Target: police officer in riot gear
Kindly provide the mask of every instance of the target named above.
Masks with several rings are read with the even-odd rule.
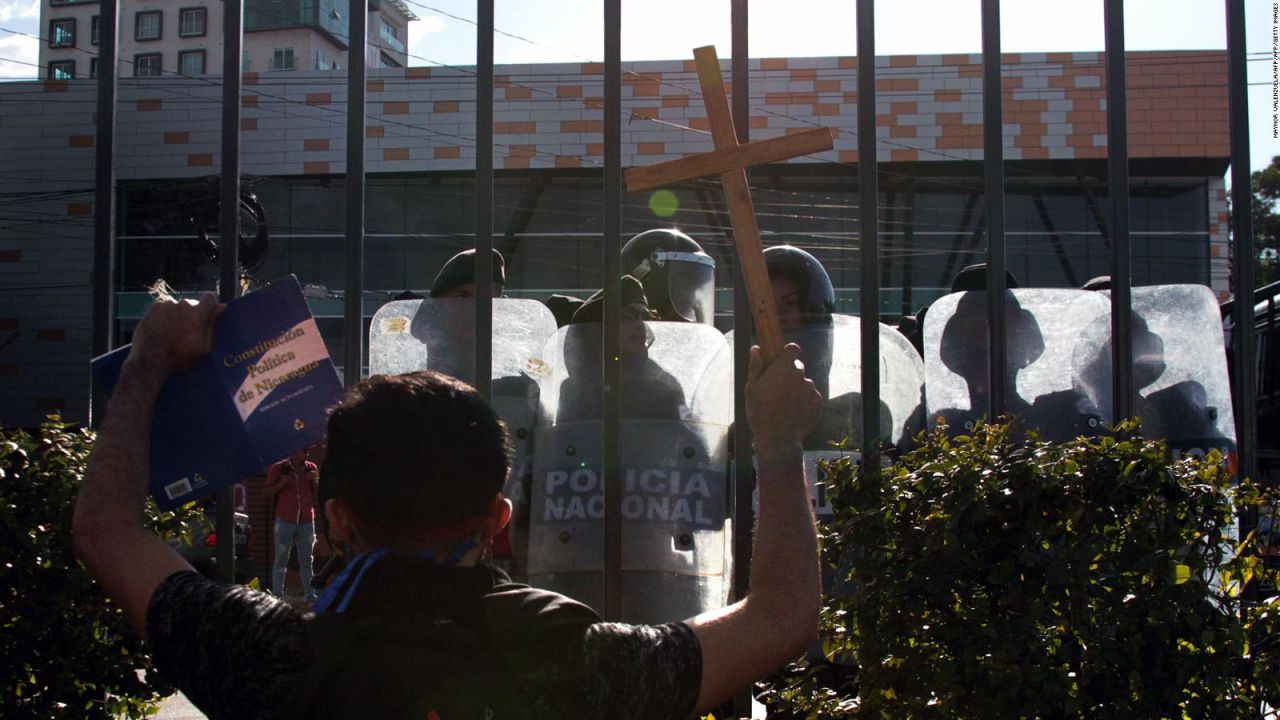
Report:
[[[618,358],[622,379],[618,396],[623,526],[622,619],[660,623],[724,606],[729,588],[731,538],[726,520],[728,431],[733,409],[730,353],[724,337],[713,325],[714,261],[689,237],[674,230],[654,230],[636,236],[622,249],[621,311]],[[530,530],[529,579],[531,585],[555,590],[584,601],[598,602],[603,584],[603,428],[602,337],[604,329],[603,291],[587,300],[548,342],[543,354],[549,371],[540,378],[540,416],[535,438]]]
[[[830,407],[829,378],[832,360],[832,318],[835,297],[832,283],[826,270],[813,255],[797,247],[784,245],[766,248],[763,253],[771,284],[784,342],[798,344],[801,348],[801,360],[808,376],[825,399],[819,421],[805,444],[807,450],[828,449],[828,441],[843,439],[848,433],[847,417],[842,423]]]
[[[687,410],[685,397],[678,381],[649,358],[648,351],[654,340],[653,330],[645,326],[643,321],[656,319],[656,314],[650,307],[640,283],[630,276],[623,276],[621,284],[622,325],[620,329],[620,354],[621,372],[628,380],[622,386],[620,411],[623,417],[638,419],[680,419]],[[568,378],[560,387],[559,417],[562,421],[602,417],[600,365],[597,352],[600,341],[599,331],[588,333],[575,333],[565,338],[571,349],[565,354]],[[604,294],[602,290],[591,296],[574,314],[570,324],[599,323],[603,321]]]
[[[862,420],[861,393],[841,390],[832,393],[832,375],[835,337],[834,320],[835,293],[829,274],[817,259],[807,251],[790,245],[782,245],[764,249],[764,256],[784,341],[798,344],[802,349],[801,359],[808,375],[825,398],[817,425],[805,442],[805,448],[812,451],[829,450],[832,442],[849,438],[855,445],[860,444]],[[881,402],[882,435],[888,436],[893,421],[888,406]],[[861,378],[851,378],[857,384]]]
[[[659,320],[712,324],[714,315],[715,262],[692,238],[676,229],[654,229],[636,235],[624,245],[621,251],[622,272],[639,280],[650,305],[657,311]]]
[[[785,335],[789,330],[806,325],[823,324],[830,325],[830,317],[834,311],[835,295],[832,283],[826,270],[812,254],[788,244],[766,248],[763,253],[771,282],[780,324]]]

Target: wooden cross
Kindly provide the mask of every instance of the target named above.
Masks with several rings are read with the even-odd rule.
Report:
[[[832,149],[833,141],[830,128],[818,128],[764,140],[739,144],[728,104],[718,58],[714,46],[694,49],[695,62],[715,148],[712,152],[649,166],[630,169],[625,174],[628,191],[636,191],[681,182],[713,174],[719,174],[730,212],[731,225],[759,342],[765,364],[771,363],[782,350],[782,337],[746,175],[746,167]]]

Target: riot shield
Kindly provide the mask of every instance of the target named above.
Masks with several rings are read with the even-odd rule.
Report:
[[[733,410],[731,371],[722,336],[712,327],[702,324],[626,321],[622,329],[620,424],[622,539],[622,621],[656,623],[680,620],[723,605],[730,587],[728,568],[730,551],[726,501],[727,438]],[[549,371],[540,381],[541,408],[535,442],[529,550],[530,584],[561,592],[595,607],[601,606],[604,577],[604,457],[600,372],[601,324],[588,323],[562,327],[548,342],[544,355]]]
[[[1099,293],[1078,290],[1029,288],[1006,291],[1005,301],[1007,374],[1004,380],[1009,415],[1020,420],[1024,428],[1038,430],[1042,438],[1062,441],[1081,434],[1096,434],[1109,418],[1110,402],[1097,404],[1096,397],[1110,397],[1110,373],[1099,373],[1095,367],[1080,364],[1078,359],[1106,350],[1107,339],[1096,335],[1099,329],[1109,329],[1109,300]],[[930,307],[924,325],[925,392],[929,428],[943,419],[954,433],[972,429],[974,421],[987,416],[990,396],[989,341],[985,292],[959,292],[942,297]],[[1081,390],[1082,384],[1100,390],[1099,396]]]
[[[523,576],[523,557],[526,540],[528,509],[527,486],[538,392],[537,378],[545,368],[540,356],[546,340],[556,331],[555,319],[545,305],[533,300],[494,298],[492,308],[491,406],[507,425],[514,453],[511,473],[504,493],[511,499],[515,510],[509,533],[514,560],[508,569],[518,578]],[[382,306],[374,315],[370,331],[370,374],[392,374],[427,369],[448,374],[474,384],[475,308],[474,300],[444,298],[394,301]]]
[[[859,461],[863,435],[861,322],[859,317],[842,315],[806,317],[802,327],[784,329],[785,341],[800,344],[806,374],[824,397],[816,427],[805,439],[805,471],[818,517],[829,516],[833,510],[817,462],[851,455],[854,462]],[[880,443],[882,448],[904,449],[923,427],[924,368],[922,360],[909,341],[894,328],[880,323]],[[833,444],[846,441],[842,450],[833,449]],[[733,331],[726,335],[731,348]]]
[[[1133,385],[1137,393],[1135,411],[1141,420],[1143,436],[1165,439],[1172,453],[1202,455],[1214,447],[1231,460],[1235,451],[1234,423],[1225,348],[1220,328],[1220,311],[1211,290],[1201,285],[1164,285],[1132,288],[1131,332],[1133,353]],[[1076,387],[1101,408],[1111,406],[1111,374],[1110,321],[1100,328],[1091,328],[1078,348],[1072,365],[1088,370],[1076,376]]]

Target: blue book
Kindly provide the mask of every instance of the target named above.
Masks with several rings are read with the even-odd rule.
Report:
[[[170,378],[157,400],[151,437],[149,489],[161,509],[171,509],[263,472],[270,464],[324,440],[328,410],[342,397],[343,388],[296,278],[291,276],[230,302],[214,330],[211,354],[189,369]],[[92,377],[108,396],[113,392],[130,347],[126,345],[91,361]]]

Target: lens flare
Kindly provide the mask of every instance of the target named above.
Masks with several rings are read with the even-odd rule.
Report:
[[[657,217],[666,218],[673,216],[677,211],[679,207],[679,201],[676,195],[673,191],[666,189],[660,189],[653,192],[649,199],[649,208]]]

